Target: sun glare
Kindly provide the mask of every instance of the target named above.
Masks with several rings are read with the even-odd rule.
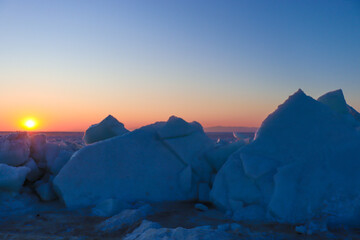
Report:
[[[25,128],[29,130],[33,130],[37,125],[37,123],[35,119],[27,119],[23,122],[25,123],[23,124]]]

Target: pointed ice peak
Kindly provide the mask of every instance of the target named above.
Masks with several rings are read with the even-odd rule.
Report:
[[[289,96],[288,100],[295,99],[300,99],[308,96],[303,92],[303,91],[302,89],[298,89],[295,93]]]
[[[124,124],[120,122],[114,117],[111,115],[109,115],[99,123],[93,125],[88,128],[85,133],[84,138],[83,138],[86,144],[94,143],[103,140],[113,137],[122,135],[128,132],[129,132],[124,126]]]
[[[186,121],[181,118],[178,117],[174,115],[170,116],[167,122],[181,122],[185,124],[186,124]]]
[[[278,107],[281,108],[283,108],[287,106],[290,106],[299,104],[303,104],[303,102],[307,102],[309,99],[313,100],[313,99],[305,94],[302,89],[298,89],[294,94],[290,95],[286,101]]]
[[[158,132],[159,136],[163,139],[167,138],[171,138],[190,135],[191,134],[197,131],[203,131],[202,127],[199,123],[195,122],[189,123],[184,120],[181,118],[175,116],[171,116],[162,128],[158,130]]]
[[[101,123],[108,122],[106,123],[116,125],[120,125],[124,126],[124,124],[120,122],[114,117],[110,114],[106,117],[106,118],[101,121]]]
[[[110,114],[104,119],[117,119],[114,117]]]
[[[345,99],[342,89],[336,89],[338,90],[331,91],[324,94],[318,98],[318,101],[321,101],[322,99],[331,98],[329,97],[334,98],[344,99],[345,102]]]
[[[339,113],[345,114],[348,113],[348,110],[346,101],[342,90],[340,89],[333,91],[327,93],[323,95],[318,98],[318,101],[326,105],[336,112]]]
[[[306,95],[302,89],[300,88],[292,95]]]

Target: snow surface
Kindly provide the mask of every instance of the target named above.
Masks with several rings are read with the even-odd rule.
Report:
[[[84,136],[84,140],[86,144],[89,144],[104,140],[110,138],[117,136],[120,136],[124,134],[130,132],[126,129],[125,129],[124,125],[117,120],[117,119],[110,115],[103,120],[99,123],[91,126],[87,129]]]
[[[207,211],[208,209],[209,208],[205,205],[200,203],[197,203],[197,205],[196,203],[194,207],[196,207],[194,208],[200,211]]]
[[[149,205],[145,205],[137,209],[127,209],[116,215],[99,224],[98,228],[100,231],[111,232],[119,230],[130,227],[131,226],[135,223],[145,218],[151,211],[151,206]]]
[[[112,216],[119,213],[120,211],[131,208],[131,204],[125,202],[117,199],[109,198],[111,199],[107,199],[97,204],[92,210],[93,214],[97,216],[111,217]]]
[[[136,228],[133,232],[127,235],[124,239],[125,240],[135,240],[140,238],[144,238],[145,232],[151,229],[160,229],[161,227],[161,225],[157,223],[146,220],[143,220],[140,225],[140,226]]]
[[[155,240],[153,239],[160,240],[169,240],[167,239],[176,240],[185,240],[183,239],[200,240],[202,239],[207,240],[215,240],[219,239],[226,240],[230,240],[236,239],[235,236],[224,231],[214,230],[207,227],[199,227],[191,229],[187,229],[180,227],[174,229],[164,228],[160,228],[156,225],[152,225],[149,223],[143,222],[134,232],[126,236],[124,240]]]

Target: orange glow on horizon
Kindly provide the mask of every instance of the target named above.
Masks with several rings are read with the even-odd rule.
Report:
[[[166,121],[172,115],[180,117],[189,122],[196,121],[200,123],[204,128],[209,127],[221,126],[242,127],[258,127],[262,121],[257,119],[263,119],[267,116],[262,116],[258,113],[245,115],[240,114],[234,118],[224,113],[225,116],[217,116],[214,114],[198,114],[190,112],[158,113],[153,115],[149,113],[134,113],[128,112],[121,114],[115,114],[109,111],[89,112],[83,112],[75,117],[75,114],[71,114],[71,111],[66,112],[66,114],[60,114],[56,112],[45,113],[38,111],[32,109],[29,111],[23,111],[15,112],[6,116],[0,124],[0,131],[59,131],[80,132],[85,131],[88,127],[101,121],[109,114],[113,115],[116,119],[124,124],[127,129],[134,130],[140,127],[159,121]],[[37,115],[29,114],[31,110]],[[66,111],[58,111],[64,113]]]

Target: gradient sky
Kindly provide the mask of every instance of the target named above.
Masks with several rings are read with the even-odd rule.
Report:
[[[295,1],[288,0],[280,1],[174,0],[112,1],[70,0],[34,1],[0,0],[0,130],[18,130],[20,120],[31,115],[39,120],[39,130],[72,131],[84,130],[90,125],[111,114],[131,129],[176,115],[189,121],[196,120],[206,126],[259,126],[264,118],[289,96],[299,88],[315,98],[330,90],[342,88],[349,104],[360,110],[360,1]]]

